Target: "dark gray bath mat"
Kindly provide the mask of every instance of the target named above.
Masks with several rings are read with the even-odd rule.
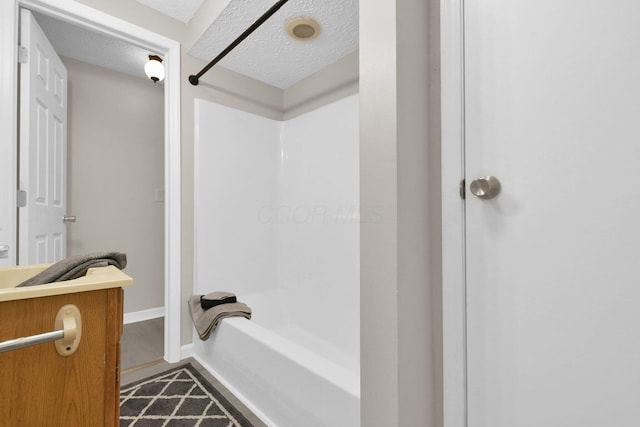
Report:
[[[211,427],[253,427],[253,424],[249,421],[212,385],[190,364],[186,364],[121,387],[120,404],[120,427],[186,426]]]

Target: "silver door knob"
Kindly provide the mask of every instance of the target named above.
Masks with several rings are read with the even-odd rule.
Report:
[[[495,197],[499,194],[501,187],[499,180],[493,176],[485,176],[477,179],[471,182],[470,186],[470,190],[472,194],[479,198],[484,199],[491,199]]]
[[[62,221],[63,219],[63,223],[74,222],[76,222],[76,216],[74,215],[64,215]]]

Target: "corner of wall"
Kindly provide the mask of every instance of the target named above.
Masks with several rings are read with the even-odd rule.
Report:
[[[362,386],[362,425],[399,425],[433,427],[442,425],[442,398],[441,315],[439,295],[441,291],[440,176],[439,102],[436,40],[432,36],[438,25],[436,1],[394,0],[383,5],[360,2],[361,84],[361,208],[364,219],[377,209],[384,209],[384,217],[375,223],[361,222],[361,338],[363,358],[361,364]],[[381,311],[386,315],[381,323]]]
[[[283,113],[283,119],[287,120],[316,109],[322,106],[359,92],[359,52],[356,51],[328,66],[285,90],[282,109]]]
[[[201,78],[198,86],[193,86],[185,83],[185,95],[189,98],[199,98],[276,120],[282,120],[283,91],[265,83],[240,74],[220,66],[216,66]],[[186,54],[183,59],[184,75],[195,73],[206,64],[199,60]]]
[[[186,93],[193,93],[193,96],[275,120],[286,121],[348,96],[359,93],[359,52],[356,51],[319,71],[285,90],[280,89],[222,67],[217,66],[201,79],[197,87],[187,85]],[[203,62],[186,54],[182,64],[194,72],[204,65]]]

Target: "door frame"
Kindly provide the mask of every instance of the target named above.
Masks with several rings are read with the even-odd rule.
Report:
[[[15,249],[17,243],[15,194],[17,186],[17,176],[15,169],[17,162],[17,120],[18,114],[17,59],[19,8],[23,7],[52,16],[56,18],[127,42],[165,55],[166,77],[164,83],[165,130],[164,134],[165,222],[164,276],[165,322],[164,357],[169,362],[176,362],[180,360],[181,345],[180,334],[181,304],[181,142],[180,116],[181,94],[180,90],[181,64],[180,43],[174,40],[122,20],[72,0],[12,0],[0,2],[0,108],[0,152],[7,153],[13,162],[13,167],[0,177],[0,182],[7,182],[0,192],[7,192],[8,199],[15,203],[6,207],[6,215],[13,219],[12,241]],[[15,251],[12,251],[12,261],[15,265]]]
[[[17,174],[15,168],[17,164],[17,122],[18,118],[17,99],[17,55],[16,51],[17,27],[15,20],[17,19],[17,7],[12,1],[0,1],[0,227],[3,231],[4,238],[0,243],[1,245],[9,244],[9,255],[7,259],[0,260],[2,266],[16,264],[17,234],[16,226],[17,222],[16,192],[17,188]]]
[[[468,423],[467,414],[466,289],[465,234],[465,203],[460,194],[460,185],[465,177],[465,157],[464,64],[464,0],[441,0],[441,119],[442,131],[441,136],[442,152],[441,156],[442,178],[442,260],[443,276],[442,280],[443,352],[443,414],[445,427],[466,427]]]

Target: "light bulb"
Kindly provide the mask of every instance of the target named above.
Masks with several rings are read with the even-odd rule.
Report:
[[[162,63],[162,59],[156,55],[149,55],[149,61],[145,64],[144,69],[147,76],[155,83],[163,80],[165,76],[165,72],[164,67]]]

